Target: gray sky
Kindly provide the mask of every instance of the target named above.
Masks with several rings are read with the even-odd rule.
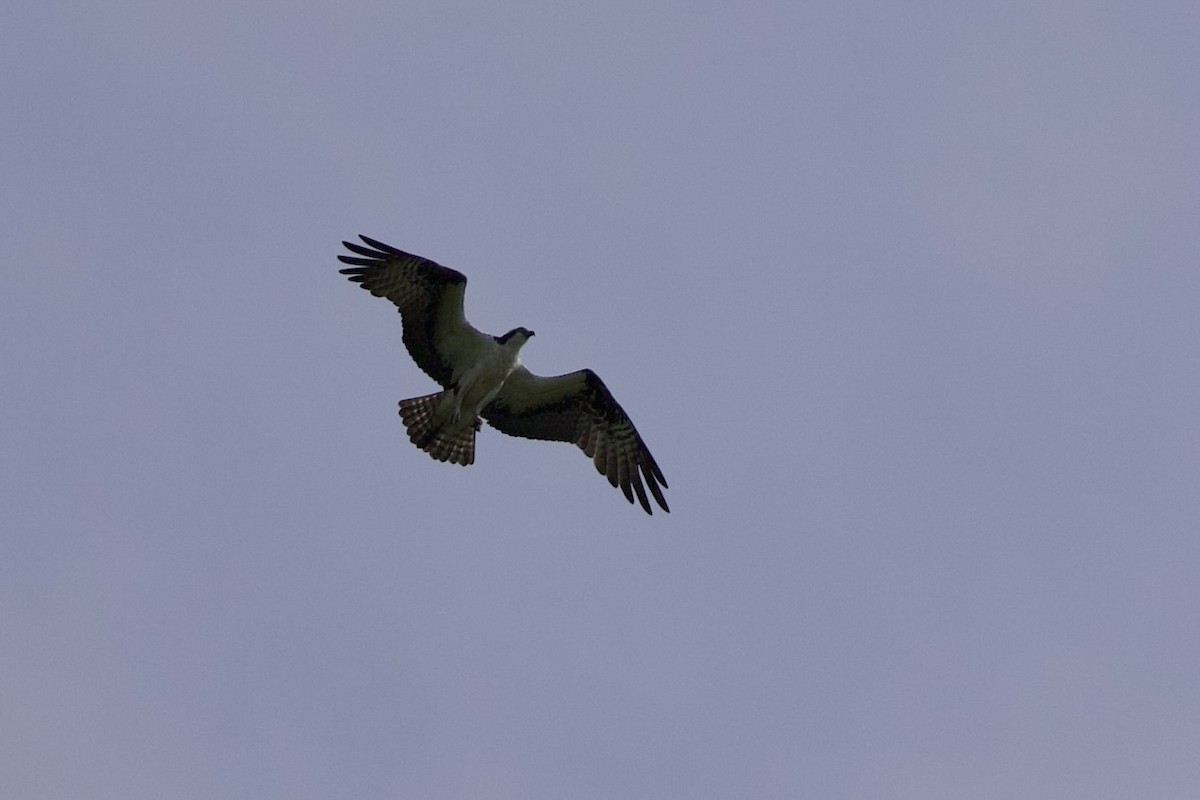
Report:
[[[837,3],[798,4],[484,4],[17,3],[0,26],[0,252],[8,270],[0,316],[0,796],[16,798],[963,798],[1195,797],[1200,788],[1200,258],[1200,13],[1195,3]],[[648,517],[607,485],[575,448],[482,433],[471,469],[435,463],[406,442],[395,401],[434,389],[402,350],[396,312],[337,275],[339,241],[362,232],[467,273],[467,315],[481,330],[536,329],[523,360],[536,373],[595,368],[634,419],[669,479],[672,514]]]

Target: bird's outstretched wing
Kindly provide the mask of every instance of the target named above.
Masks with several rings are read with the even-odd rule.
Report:
[[[338,255],[340,261],[353,266],[339,271],[374,295],[392,300],[402,315],[403,340],[413,359],[422,370],[445,388],[450,388],[456,369],[448,354],[465,339],[476,339],[483,336],[466,322],[463,312],[463,299],[467,278],[458,271],[442,266],[431,260],[405,252],[367,237],[359,235],[367,247],[350,242],[342,242],[356,256]]]
[[[668,487],[665,478],[630,419],[598,376],[589,369],[553,377],[536,376],[522,366],[511,374],[495,398],[482,411],[482,416],[494,427],[506,434],[526,438],[574,443],[590,457],[598,470],[615,487],[619,487],[631,504],[635,495],[646,513],[652,513],[643,482],[663,511],[670,511],[661,489]]]

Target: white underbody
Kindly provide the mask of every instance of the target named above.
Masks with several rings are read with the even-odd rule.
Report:
[[[520,365],[519,350],[526,340],[520,336],[514,336],[502,345],[490,337],[477,341],[477,355],[473,362],[457,379],[453,387],[442,393],[435,416],[440,423],[439,428],[448,433],[474,425],[483,408],[494,399],[511,373]]]

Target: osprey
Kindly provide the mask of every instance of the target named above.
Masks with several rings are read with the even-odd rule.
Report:
[[[467,278],[460,272],[360,235],[367,247],[352,242],[342,242],[356,256],[338,255],[340,261],[354,266],[339,271],[374,295],[392,300],[401,313],[404,344],[419,367],[445,389],[441,392],[399,401],[399,412],[411,441],[436,460],[467,466],[474,462],[476,434],[485,418],[492,427],[512,436],[574,443],[592,460],[598,471],[632,503],[634,492],[646,513],[652,513],[642,481],[663,511],[670,511],[661,490],[668,484],[632,422],[599,377],[590,368],[549,378],[535,375],[522,366],[518,353],[535,332],[519,326],[498,337],[477,331],[464,317],[463,300]]]

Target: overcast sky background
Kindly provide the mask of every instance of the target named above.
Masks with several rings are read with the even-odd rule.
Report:
[[[838,3],[561,5],[556,3],[14,3],[0,24],[0,259],[0,523],[0,796],[15,798],[1060,798],[1196,798],[1200,780],[1200,8],[1194,3]],[[537,373],[595,368],[631,415],[667,475],[672,514],[649,517],[610,487],[575,448],[480,433],[478,462],[467,470],[434,462],[406,441],[395,402],[433,390],[402,349],[396,311],[338,276],[340,241],[362,232],[466,272],[468,317],[481,330],[536,329],[523,361]]]

